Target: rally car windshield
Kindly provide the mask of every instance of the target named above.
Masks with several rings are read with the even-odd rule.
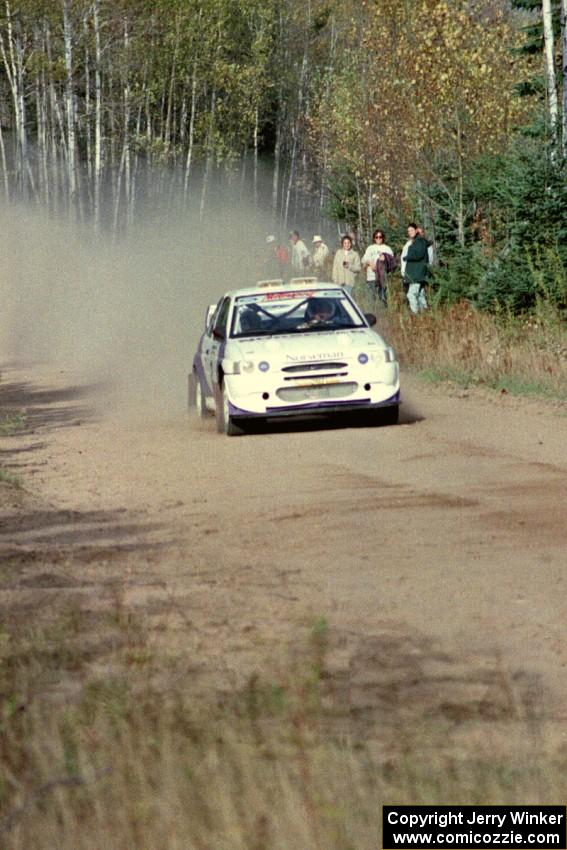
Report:
[[[338,289],[308,291],[304,290],[294,291],[286,290],[248,295],[236,298],[232,321],[231,336],[238,338],[324,331],[343,330],[364,327],[365,323],[361,315],[342,290]]]

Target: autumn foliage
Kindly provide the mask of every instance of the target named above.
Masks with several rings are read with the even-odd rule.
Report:
[[[411,4],[388,0],[363,4],[365,13],[360,25],[352,26],[346,37],[348,46],[313,122],[313,134],[320,139],[330,138],[328,170],[344,174],[345,165],[354,177],[360,219],[368,226],[375,210],[390,219],[396,219],[404,210],[411,211],[417,197],[423,205],[432,204],[431,187],[442,188],[436,203],[452,218],[461,243],[464,239],[463,182],[468,163],[481,154],[503,150],[517,126],[525,121],[534,104],[514,96],[515,85],[529,72],[529,59],[515,53],[523,37],[502,4],[484,0],[472,4],[466,0],[417,0]]]

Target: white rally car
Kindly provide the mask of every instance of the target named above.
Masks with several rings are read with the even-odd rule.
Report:
[[[344,289],[333,284],[302,278],[283,285],[283,281],[271,281],[227,293],[208,310],[205,331],[200,340],[189,378],[189,406],[196,406],[201,418],[215,412],[218,431],[230,435],[241,434],[252,420],[376,410],[383,424],[397,423],[400,400],[399,368],[394,351],[371,327],[377,322],[373,314],[363,314]]]

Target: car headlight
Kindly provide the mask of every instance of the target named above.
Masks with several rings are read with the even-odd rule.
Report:
[[[393,363],[397,360],[395,352],[392,347],[389,347],[373,352],[371,356],[373,362],[378,364],[389,363]]]
[[[233,364],[233,374],[249,374],[253,372],[254,368],[254,363],[251,361],[244,360],[246,361],[235,361]]]

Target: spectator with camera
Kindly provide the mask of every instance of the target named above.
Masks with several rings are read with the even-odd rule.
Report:
[[[353,249],[351,237],[346,235],[341,238],[341,246],[336,253],[334,258],[332,275],[332,279],[334,283],[342,286],[352,296],[357,274],[361,271],[361,261],[358,252]]]

